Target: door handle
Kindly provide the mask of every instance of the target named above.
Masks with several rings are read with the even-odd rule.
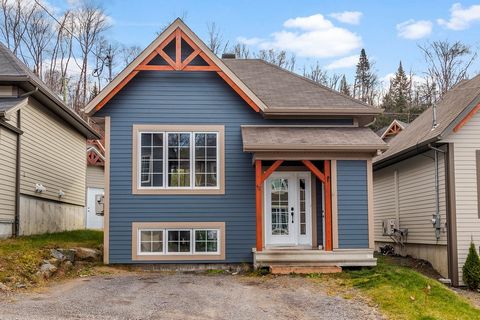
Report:
[[[294,223],[294,209],[295,208],[291,207],[291,211],[292,223]]]

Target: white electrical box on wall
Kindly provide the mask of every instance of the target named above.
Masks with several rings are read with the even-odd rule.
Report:
[[[386,236],[391,236],[395,234],[395,230],[397,230],[399,229],[398,220],[394,218],[388,218],[383,220],[383,235]]]

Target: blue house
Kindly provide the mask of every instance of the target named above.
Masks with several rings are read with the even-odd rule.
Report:
[[[297,268],[314,267],[375,266],[372,200],[372,157],[387,145],[366,126],[373,121],[378,110],[370,106],[266,62],[255,59],[236,59],[231,55],[217,56],[178,18],[85,107],[86,114],[105,124],[105,197],[104,201],[105,263],[252,263],[256,266],[288,266]]]

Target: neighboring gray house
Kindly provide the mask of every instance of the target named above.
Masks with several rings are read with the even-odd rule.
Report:
[[[480,75],[470,80],[464,80],[449,91],[438,104],[435,113],[431,107],[389,142],[389,149],[374,159],[374,191],[375,239],[377,247],[392,242],[392,238],[384,234],[383,225],[385,219],[395,219],[396,229],[408,232],[402,238],[397,231],[392,237],[405,245],[395,245],[399,253],[430,261],[436,270],[446,277],[451,279],[454,285],[462,285],[462,269],[472,239],[478,248],[480,242],[480,118]]]
[[[98,139],[96,132],[72,110],[64,105],[54,93],[4,46],[0,42],[0,203],[0,237],[7,237],[12,235],[25,235],[85,228],[84,209],[85,205],[86,163],[85,151],[87,138]]]
[[[379,110],[290,72],[260,60],[246,60],[229,57],[219,58],[178,18],[162,33],[86,107],[86,112],[98,122],[105,122],[105,199],[104,203],[105,263],[253,263],[257,266],[290,267],[298,271],[313,267],[338,269],[342,266],[374,266],[372,157],[387,146],[375,133],[365,126],[373,121]]]

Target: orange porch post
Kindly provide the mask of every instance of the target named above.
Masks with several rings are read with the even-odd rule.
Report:
[[[263,247],[263,234],[262,230],[263,226],[262,215],[262,193],[263,189],[262,176],[262,160],[255,160],[255,169],[256,185],[255,183],[256,191],[256,248],[257,252],[262,251]]]

